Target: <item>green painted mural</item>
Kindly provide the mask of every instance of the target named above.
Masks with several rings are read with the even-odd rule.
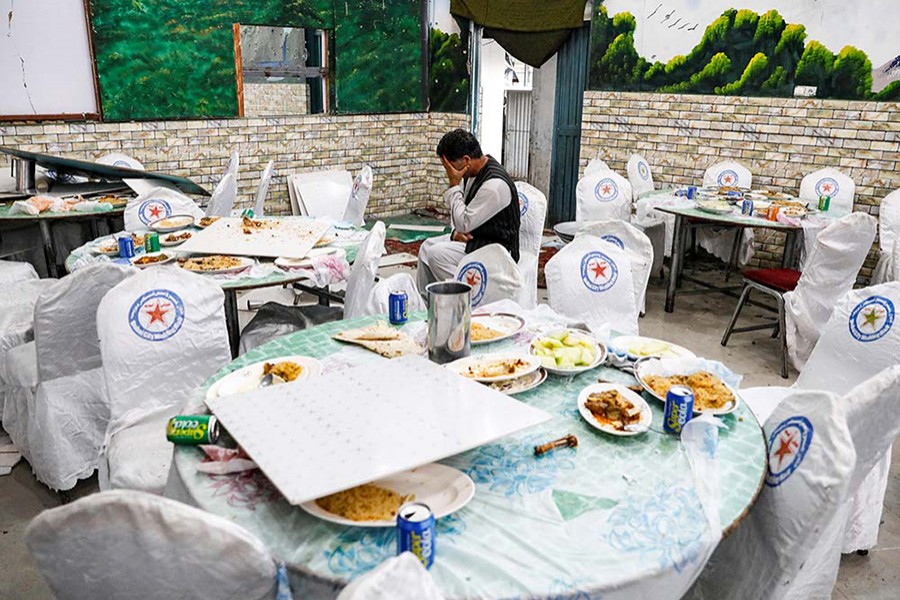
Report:
[[[347,0],[338,3],[328,0],[90,0],[95,53],[105,120],[144,120],[199,117],[229,117],[238,115],[232,24],[271,25],[334,30],[335,84],[336,110],[343,113],[420,111],[425,109],[422,76],[421,4],[415,0]]]
[[[468,44],[458,33],[447,33],[433,27],[430,32],[430,53],[429,109],[436,112],[455,112],[462,113],[466,111],[469,93],[468,56]]]

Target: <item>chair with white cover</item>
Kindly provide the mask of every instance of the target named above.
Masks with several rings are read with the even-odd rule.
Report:
[[[578,181],[576,188],[576,221],[589,221],[619,219],[630,223],[632,208],[632,190],[631,185],[627,180],[611,170],[592,172]]]
[[[237,182],[239,178],[239,169],[240,157],[237,147],[232,152],[229,159],[224,172],[223,176],[230,174]]]
[[[192,199],[177,191],[160,187],[155,187],[128,202],[124,211],[124,226],[126,231],[135,231],[145,229],[154,221],[175,215],[192,215],[197,221],[204,216],[204,212]]]
[[[108,425],[109,409],[104,392],[104,380],[96,324],[98,304],[108,291],[132,275],[135,269],[110,263],[101,263],[84,268],[58,281],[39,296],[34,309],[34,341],[14,348],[6,355],[6,370],[12,374],[13,385],[4,408],[4,422],[16,446],[29,462],[38,480],[54,490],[70,490],[78,480],[89,477],[98,466],[98,459]]]
[[[754,253],[753,245],[754,233],[751,228],[713,228],[705,227],[697,230],[697,242],[705,250],[731,266],[749,263]],[[711,166],[704,172],[703,183],[704,187],[736,187],[748,189],[752,187],[752,173],[748,168],[736,161],[722,161]]]
[[[547,203],[545,195],[536,188],[525,182],[516,182],[520,209],[519,249],[520,255],[518,265],[523,281],[522,290],[518,302],[522,307],[529,309],[537,306],[537,286],[539,258],[547,209]]]
[[[428,572],[415,555],[407,551],[384,561],[372,570],[355,579],[342,590],[336,600],[444,600],[444,597]]]
[[[827,167],[808,174],[801,180],[799,199],[815,203],[822,196],[831,196],[829,213],[839,217],[848,214],[852,211],[855,197],[856,185],[848,176],[833,168]]]
[[[586,177],[600,171],[606,171],[611,170],[606,162],[598,158],[594,158],[589,161],[585,168],[583,173],[583,177]]]
[[[765,423],[764,434],[768,444],[768,463],[764,486],[756,502],[736,529],[719,544],[697,583],[685,597],[706,600],[780,600],[786,598],[829,598],[831,594],[819,595],[805,593],[828,581],[836,567],[832,555],[831,560],[814,561],[813,557],[829,557],[829,540],[822,537],[824,531],[835,531],[856,467],[857,455],[848,425],[845,399],[829,391],[794,391],[780,404]]]
[[[627,164],[627,173],[629,181],[631,184],[634,197],[638,198],[646,193],[653,192],[655,188],[652,173],[648,163],[643,156],[636,154],[632,154]]]
[[[577,237],[549,260],[545,267],[549,305],[557,312],[570,318],[586,322],[592,329],[599,330],[606,325],[624,334],[638,334],[638,306],[636,302],[631,265],[628,253],[615,244],[594,236],[586,235]]]
[[[265,215],[265,202],[267,198],[269,188],[274,172],[275,160],[270,160],[267,164],[262,173],[255,198],[254,205],[254,216],[261,217]]]
[[[636,305],[642,314],[644,312],[646,291],[654,259],[654,250],[650,240],[643,232],[634,226],[623,221],[614,220],[594,222],[584,226],[577,232],[576,237],[587,235],[598,237],[619,247],[628,254],[631,266]]]
[[[226,173],[219,182],[214,190],[205,212],[205,216],[216,217],[226,217],[230,216],[237,197],[237,183],[234,177],[231,173]]]
[[[348,205],[353,186],[353,178],[349,171],[343,170],[329,170],[297,174],[289,176],[289,186],[293,190],[292,205],[293,214],[322,218],[330,218],[336,221],[342,221]]]
[[[350,319],[365,315],[365,309],[373,290],[381,258],[385,251],[386,226],[382,221],[378,221],[364,240],[359,249],[347,280],[347,286],[344,304],[344,319]]]
[[[356,226],[363,226],[366,208],[370,197],[373,184],[373,170],[369,165],[365,165],[359,172],[354,179],[347,206],[344,212],[342,220],[350,223]]]
[[[471,297],[471,306],[475,308],[483,304],[488,304],[506,299],[515,301],[520,297],[523,281],[517,265],[508,251],[499,244],[490,244],[464,256],[458,265],[455,280],[469,284],[472,288]]]
[[[16,261],[0,260],[0,284],[14,284],[19,282],[38,279],[39,277],[33,266],[29,263]]]
[[[879,258],[872,279],[873,284],[881,283],[892,280],[898,280],[893,275],[895,268],[900,268],[893,259],[897,245],[897,241],[900,236],[900,188],[890,193],[882,200],[879,210]]]
[[[165,422],[177,413],[186,393],[196,388],[231,360],[224,310],[224,294],[218,283],[175,267],[162,266],[142,271],[116,286],[100,302],[97,315],[97,325],[110,411],[110,423],[100,464],[100,489],[123,488],[162,493],[171,461],[172,448],[165,435]]]
[[[56,597],[62,600],[88,599],[121,600],[139,598],[146,600],[228,598],[255,600],[276,598],[278,566],[262,542],[246,530],[227,519],[173,500],[134,491],[118,490],[97,493],[63,506],[44,511],[31,522],[25,532],[25,541],[43,577]]]
[[[752,188],[752,181],[753,177],[751,171],[746,167],[737,161],[725,160],[717,163],[709,167],[704,173],[703,182],[703,187],[735,187],[748,189]]]

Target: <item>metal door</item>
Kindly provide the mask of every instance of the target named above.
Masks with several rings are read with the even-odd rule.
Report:
[[[531,92],[527,90],[507,90],[504,115],[504,129],[503,166],[514,179],[528,180],[528,161],[531,123]]]

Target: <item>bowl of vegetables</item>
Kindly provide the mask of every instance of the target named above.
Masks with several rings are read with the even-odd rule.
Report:
[[[587,332],[570,329],[562,329],[549,332],[538,337],[532,341],[529,350],[530,354],[539,358],[542,365],[548,372],[559,375],[576,375],[597,367],[604,362],[607,356],[607,348]]]

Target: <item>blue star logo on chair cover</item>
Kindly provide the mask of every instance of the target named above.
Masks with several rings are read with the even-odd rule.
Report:
[[[824,196],[822,195],[833,197],[838,194],[840,188],[838,182],[833,178],[829,177],[825,177],[816,184],[815,191],[818,196]]]
[[[607,234],[600,237],[602,239],[615,245],[624,250],[625,248],[624,242],[618,237],[611,234]]]
[[[486,290],[488,278],[485,266],[479,262],[472,262],[465,265],[457,277],[458,281],[466,283],[472,287],[472,295],[471,302],[472,306],[478,306],[483,298]]]
[[[130,308],[128,316],[129,324],[133,332],[142,339],[153,342],[166,340],[178,333],[184,323],[185,311],[183,302],[179,296],[170,290],[162,289],[156,289],[145,292],[137,298]]]
[[[786,481],[801,464],[810,446],[813,437],[814,429],[809,420],[802,416],[793,416],[780,423],[770,436],[768,444],[769,453],[768,470],[765,481],[766,485],[770,487],[777,487]]]
[[[600,180],[595,187],[595,197],[601,202],[612,202],[619,196],[618,188],[615,182],[610,178],[605,178]]]
[[[880,339],[890,331],[893,325],[895,317],[895,307],[891,300],[882,296],[872,296],[861,302],[851,312],[849,320],[849,331],[856,340],[866,343]]]
[[[649,169],[648,165],[644,162],[640,161],[637,166],[639,176],[644,180],[648,180],[650,175]]]
[[[171,216],[172,212],[170,204],[166,201],[162,199],[150,199],[143,202],[138,209],[138,216],[140,220],[145,226],[157,220]]]
[[[718,175],[717,179],[717,183],[721,186],[730,187],[737,186],[739,181],[739,177],[735,171],[730,169],[725,169]]]
[[[598,251],[593,251],[584,255],[581,262],[581,278],[586,288],[593,292],[603,292],[613,287],[618,277],[618,268],[614,261],[608,256],[602,252]]]
[[[527,196],[521,192],[518,192],[518,199],[520,211],[520,216],[524,216],[527,212],[529,207],[529,202]]]

